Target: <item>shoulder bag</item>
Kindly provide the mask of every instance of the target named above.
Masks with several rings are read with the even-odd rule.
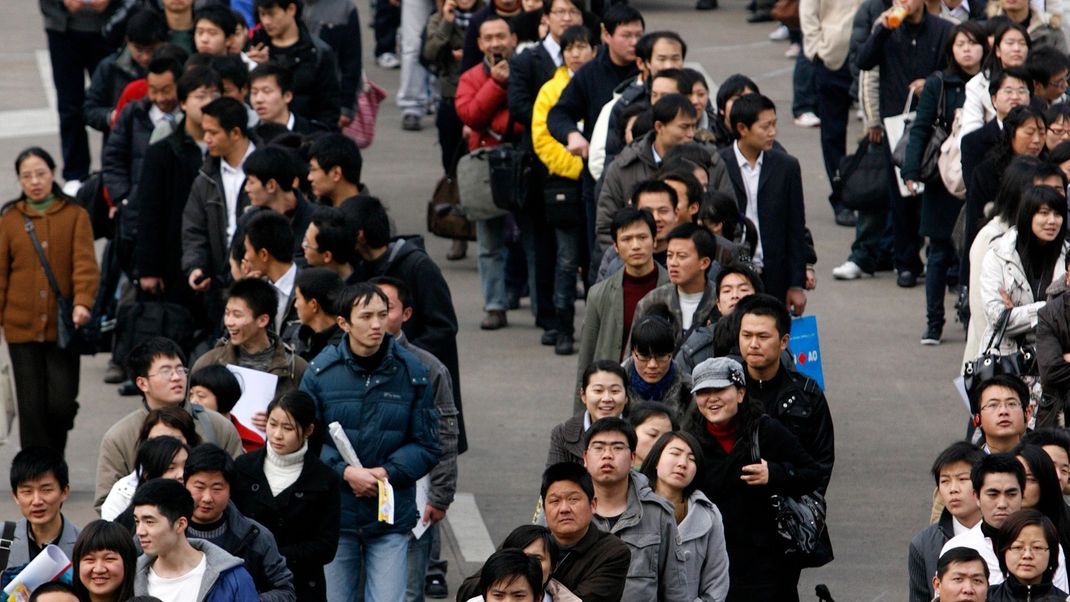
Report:
[[[1038,375],[1038,370],[1035,346],[1018,341],[1018,352],[1001,355],[998,350],[1003,341],[1012,309],[1008,308],[1003,310],[996,322],[993,333],[981,354],[974,360],[966,363],[963,371],[964,387],[970,400],[971,410],[975,416],[979,411],[975,393],[980,384],[997,375],[1008,374],[1021,377]]]
[[[770,502],[775,519],[777,532],[784,547],[785,553],[807,555],[816,552],[826,527],[827,506],[823,495],[816,491],[798,496],[792,496],[775,494],[770,496]],[[759,440],[760,420],[754,426],[751,447],[751,459],[753,463],[761,463]]]
[[[843,157],[833,178],[833,188],[838,191],[844,207],[854,210],[874,211],[882,209],[888,205],[887,168],[881,147],[870,144],[867,137],[863,137],[855,153]]]
[[[43,248],[37,236],[33,222],[29,217],[23,214],[24,226],[33,244],[37,255],[56,298],[57,310],[57,345],[60,349],[69,350],[80,350],[79,332],[73,321],[73,301],[62,294],[60,287],[48,261]]]
[[[457,178],[457,164],[465,148],[465,140],[463,136],[454,153],[449,173],[445,174],[437,183],[427,207],[427,228],[430,233],[442,238],[472,241],[476,240],[475,229],[475,224],[466,217],[462,208]]]
[[[459,159],[457,166],[457,185],[462,209],[466,218],[472,221],[488,220],[508,214],[508,210],[502,209],[495,203],[491,185],[491,171],[489,163],[489,155],[490,149],[484,147],[473,150]]]
[[[943,127],[944,115],[944,100],[945,96],[943,76],[939,76],[941,86],[936,115],[931,126],[931,134],[926,146],[923,151],[920,163],[919,176],[921,182],[930,182],[940,175],[938,164],[944,143],[948,138],[948,131]],[[903,134],[893,150],[892,157],[893,164],[901,169],[905,163],[907,147],[909,143],[909,134],[916,118],[916,112],[908,112],[912,95],[908,95],[907,107],[904,113],[904,129]]]
[[[579,181],[555,175],[548,175],[545,179],[543,185],[543,193],[546,221],[549,226],[557,228],[563,228],[579,226],[583,222],[584,212],[581,185]]]
[[[962,171],[961,150],[959,143],[959,134],[961,126],[961,120],[962,108],[955,110],[950,134],[942,144],[937,161],[938,171],[943,184],[950,194],[960,199],[965,199],[966,193],[966,187]]]

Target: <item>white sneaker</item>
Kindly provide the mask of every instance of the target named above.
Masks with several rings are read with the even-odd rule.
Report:
[[[788,48],[783,55],[787,58],[796,58],[801,52],[801,45],[792,43]]]
[[[872,276],[872,274],[868,274],[862,270],[859,266],[852,261],[849,260],[832,270],[832,275],[834,279],[841,280],[852,280],[859,279],[865,276]]]
[[[393,52],[387,52],[376,57],[376,62],[379,67],[385,69],[395,69],[400,67],[400,60]]]
[[[790,34],[788,29],[785,25],[781,24],[772,32],[768,36],[771,41],[783,41],[788,39]]]
[[[820,119],[812,112],[805,112],[794,119],[794,124],[799,127],[809,128],[814,127],[819,127],[821,123]]]
[[[82,182],[78,180],[70,180],[66,181],[62,187],[62,192],[69,197],[75,197],[82,185]]]

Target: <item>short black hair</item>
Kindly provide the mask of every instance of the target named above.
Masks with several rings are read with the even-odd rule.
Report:
[[[218,120],[222,129],[229,135],[234,129],[238,129],[243,137],[248,137],[248,116],[244,104],[233,98],[224,96],[215,99],[202,108],[202,114]]]
[[[322,254],[327,252],[331,253],[333,261],[338,264],[349,264],[355,255],[355,230],[340,210],[325,206],[317,209],[312,218],[312,222],[316,227],[317,231],[315,243],[317,251]]]
[[[975,464],[984,456],[984,452],[970,442],[964,441],[956,441],[942,451],[936,458],[931,469],[931,473],[937,486],[939,485],[940,477],[940,471],[948,465],[960,462],[968,463],[971,467]]]
[[[681,76],[678,81],[681,94],[689,95],[693,91],[695,83],[701,83],[706,90],[709,91],[709,85],[705,77],[702,73],[695,69],[685,67],[680,70]]]
[[[176,83],[183,74],[183,62],[172,56],[167,56],[165,52],[162,57],[160,51],[168,49],[171,45],[165,45],[157,49],[149,63],[147,69],[148,74],[161,75],[165,73],[171,73]]]
[[[309,160],[315,159],[322,170],[328,171],[336,166],[340,168],[343,177],[351,184],[359,185],[361,177],[362,165],[362,156],[359,148],[354,141],[340,133],[331,133],[319,137],[312,145],[309,151]]]
[[[973,413],[980,414],[980,402],[983,395],[986,390],[992,387],[997,386],[1005,388],[1015,393],[1022,405],[1023,413],[1030,400],[1030,395],[1029,388],[1021,378],[1015,375],[1009,374],[998,374],[980,383],[974,390],[970,400]]]
[[[213,69],[219,73],[222,80],[230,81],[236,87],[240,89],[246,87],[249,82],[249,72],[248,68],[238,55],[229,55],[224,55],[212,56],[210,63]]]
[[[767,97],[759,94],[746,94],[737,99],[733,104],[729,118],[732,128],[733,137],[739,138],[739,126],[742,125],[751,128],[759,118],[762,112],[771,110],[776,111],[775,103]]]
[[[614,4],[606,9],[602,17],[602,25],[607,33],[612,35],[620,25],[631,23],[638,22],[645,28],[645,21],[639,10],[627,4]]]
[[[227,292],[226,299],[240,299],[249,307],[253,314],[254,319],[266,314],[271,320],[269,324],[273,323],[278,307],[278,298],[274,287],[269,283],[263,280],[255,278],[245,278],[234,283]]]
[[[196,90],[203,87],[211,88],[215,89],[218,93],[222,94],[222,81],[219,74],[213,69],[209,67],[192,67],[185,70],[177,82],[177,91],[179,102],[185,102],[189,95]]]
[[[734,97],[742,96],[746,90],[751,90],[752,93],[760,94],[760,90],[757,84],[748,76],[741,74],[733,74],[726,78],[718,88],[715,99],[715,103],[718,114],[723,116],[728,100]]]
[[[595,421],[588,430],[584,433],[583,442],[583,447],[585,451],[588,449],[591,440],[597,435],[601,433],[620,433],[625,435],[630,450],[634,452],[637,445],[637,438],[634,427],[625,420],[618,417],[605,417]]]
[[[583,465],[571,461],[557,463],[549,466],[544,470],[540,490],[540,497],[544,502],[548,490],[554,483],[565,481],[571,482],[579,486],[586,495],[589,502],[593,500],[595,494],[591,477]]]
[[[648,309],[643,315],[636,318],[633,324],[629,344],[630,350],[643,355],[659,355],[675,352],[677,329],[665,304],[658,304]]]
[[[717,244],[712,234],[707,230],[693,223],[686,222],[676,226],[666,234],[666,240],[669,241],[676,239],[686,239],[692,241],[700,258],[706,258],[710,260],[711,266],[716,257],[718,250]],[[705,270],[708,274],[709,267]]]
[[[51,448],[42,446],[30,446],[20,450],[13,458],[10,471],[10,485],[13,492],[17,490],[19,486],[27,482],[47,477],[50,474],[55,478],[61,489],[66,489],[69,485],[69,469],[61,453]]]
[[[154,361],[160,358],[178,358],[184,365],[187,359],[180,346],[171,339],[157,336],[148,339],[134,347],[128,354],[126,358],[126,366],[128,374],[131,378],[146,377]]]
[[[284,263],[292,263],[293,259],[294,239],[293,231],[289,221],[285,216],[272,210],[267,209],[257,212],[245,225],[244,233],[255,253],[265,249],[274,260]]]
[[[292,192],[294,188],[294,183],[300,176],[301,171],[298,159],[291,150],[275,145],[270,145],[256,149],[243,161],[243,169],[246,175],[251,175],[257,178],[264,186],[270,180],[274,180],[280,189],[286,192]]]
[[[719,292],[722,283],[727,276],[735,274],[744,277],[751,285],[754,289],[756,293],[764,293],[764,285],[759,274],[747,264],[737,262],[733,262],[722,266],[715,279],[715,291]]]
[[[380,276],[369,279],[369,283],[380,287],[386,285],[394,288],[396,292],[403,309],[413,308],[411,294],[409,288],[402,279],[389,276]]]
[[[296,6],[295,20],[300,20],[302,11],[302,4],[300,0],[254,0],[254,16],[259,23],[259,9],[266,9],[279,8],[285,10],[291,5]]]
[[[250,72],[248,77],[251,85],[258,80],[270,77],[274,78],[282,93],[293,92],[293,72],[275,61],[269,61],[259,65]]]
[[[505,581],[510,585],[519,578],[527,582],[532,592],[534,601],[543,598],[542,570],[540,562],[534,557],[528,555],[521,550],[515,549],[505,549],[494,552],[485,562],[479,573],[479,591],[485,599],[490,599],[489,593],[494,584]]]
[[[658,41],[665,40],[669,40],[677,43],[681,48],[682,57],[686,58],[687,52],[687,44],[677,32],[661,30],[646,33],[637,41],[635,50],[637,57],[645,63],[650,63],[652,56],[654,47]]]
[[[222,365],[216,364],[203,367],[192,373],[190,379],[189,387],[200,386],[212,392],[216,399],[218,413],[228,414],[236,404],[242,395],[241,385],[234,373]]]
[[[212,473],[216,472],[220,473],[228,484],[233,486],[236,476],[234,460],[227,452],[217,445],[210,443],[203,443],[190,450],[183,472],[183,481],[188,482],[192,476],[200,472]]]
[[[592,31],[583,25],[571,25],[562,34],[559,43],[560,48],[563,52],[573,45],[581,42],[593,47],[597,46],[598,42],[597,38]],[[544,7],[550,7],[553,1],[544,3]]]
[[[194,27],[198,21],[205,20],[212,23],[221,29],[225,36],[229,37],[235,34],[237,30],[238,22],[237,18],[231,10],[225,6],[217,4],[210,4],[196,10],[193,17]]]
[[[986,579],[986,581],[989,577],[989,569],[987,563],[977,550],[973,548],[959,546],[950,549],[942,554],[939,558],[937,566],[936,575],[937,579],[942,579],[950,568],[950,565],[957,563],[980,562]]]
[[[160,515],[164,517],[173,525],[179,518],[184,518],[188,521],[192,519],[194,504],[192,496],[186,488],[176,480],[160,478],[141,483],[135,492],[129,507],[134,508],[141,506],[152,506],[156,508]]]
[[[587,9],[582,0],[567,0],[570,4],[584,15],[587,15]],[[552,11],[553,1],[543,3],[541,10],[544,15],[550,15]],[[563,44],[560,47],[565,48]]]
[[[278,398],[271,401],[268,405],[266,412],[270,415],[273,410],[277,408],[281,409],[290,416],[300,429],[306,429],[316,423],[316,402],[307,392],[299,390],[290,390]]]
[[[180,451],[185,450],[188,454],[189,446],[174,436],[159,436],[145,441],[138,446],[134,464],[134,469],[139,481],[146,481],[163,476],[170,467],[171,463]]]
[[[369,196],[358,196],[345,201],[340,207],[356,232],[362,231],[367,245],[374,249],[387,246],[390,241],[390,223],[385,207],[377,197]]]
[[[645,194],[666,194],[669,198],[674,211],[677,209],[679,199],[675,189],[662,181],[653,179],[639,182],[633,189],[630,201],[632,206],[637,208],[641,196]]]
[[[335,272],[325,267],[310,267],[299,271],[295,279],[295,286],[300,292],[303,298],[307,301],[315,300],[323,312],[332,316],[336,315],[337,298],[344,286],[344,280]]]
[[[31,602],[37,602],[43,598],[46,594],[55,593],[64,593],[69,594],[78,598],[78,594],[75,591],[72,585],[62,581],[51,581],[43,584],[34,589],[28,600]],[[78,576],[74,575],[74,580],[79,580]]]
[[[693,119],[697,119],[697,113],[694,107],[686,96],[676,93],[663,95],[652,107],[653,121],[657,123],[667,124],[676,119],[681,113],[686,117]]]
[[[991,474],[1011,474],[1015,476],[1021,489],[1024,491],[1026,479],[1024,468],[1014,454],[1005,452],[985,455],[973,466],[970,476],[975,495],[980,497],[985,477]]]
[[[791,317],[784,303],[771,295],[763,293],[748,296],[740,300],[735,311],[741,318],[746,315],[770,317],[774,319],[779,337],[790,335],[791,325]]]
[[[624,228],[640,222],[644,223],[650,230],[651,237],[656,236],[656,224],[651,212],[638,209],[632,206],[627,206],[621,208],[614,212],[611,224],[611,230],[614,242],[616,241],[619,232]]]
[[[150,46],[165,42],[168,37],[167,24],[162,15],[155,10],[144,8],[134,13],[127,22],[125,33],[126,41],[143,46]]]
[[[389,306],[389,300],[383,291],[373,284],[366,282],[361,282],[346,286],[339,295],[338,303],[336,309],[336,315],[343,318],[346,322],[350,321],[352,314],[352,308],[358,305],[365,305],[370,302],[373,298],[379,298],[385,305]]]
[[[688,206],[702,204],[703,194],[702,185],[691,170],[676,168],[677,169],[664,170],[657,175],[658,180],[664,182],[678,182],[684,185],[687,192],[687,202]]]
[[[988,89],[990,96],[994,96],[1004,82],[1008,79],[1017,79],[1025,83],[1030,99],[1033,95],[1033,78],[1029,71],[1024,67],[1007,67],[992,74]],[[1028,41],[1029,37],[1027,34],[1026,38]]]
[[[556,568],[560,559],[561,550],[549,529],[545,525],[531,524],[525,524],[517,527],[510,532],[499,546],[499,550],[510,549],[517,549],[521,550],[538,541],[542,543],[550,561],[551,569]]]
[[[1022,438],[1020,444],[1030,444],[1042,447],[1047,446],[1056,446],[1066,451],[1070,456],[1070,434],[1064,429],[1046,427],[1048,428],[1038,428],[1027,432]]]

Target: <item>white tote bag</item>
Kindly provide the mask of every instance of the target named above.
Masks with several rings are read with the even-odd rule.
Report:
[[[908,134],[910,124],[915,120],[916,112],[910,110],[914,95],[912,89],[907,98],[903,113],[884,118],[883,123],[889,149],[895,149],[902,138]],[[894,173],[901,197],[909,197],[924,192],[924,184],[919,182],[913,194],[908,190],[905,184],[899,167],[893,165]]]

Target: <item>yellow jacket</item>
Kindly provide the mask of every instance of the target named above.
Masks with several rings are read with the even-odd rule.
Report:
[[[535,153],[547,168],[550,174],[578,180],[583,168],[583,159],[569,153],[566,147],[556,140],[549,132],[547,126],[547,115],[551,108],[555,105],[571,77],[566,66],[561,66],[556,71],[553,77],[543,85],[539,91],[533,107],[531,130],[532,141]]]

